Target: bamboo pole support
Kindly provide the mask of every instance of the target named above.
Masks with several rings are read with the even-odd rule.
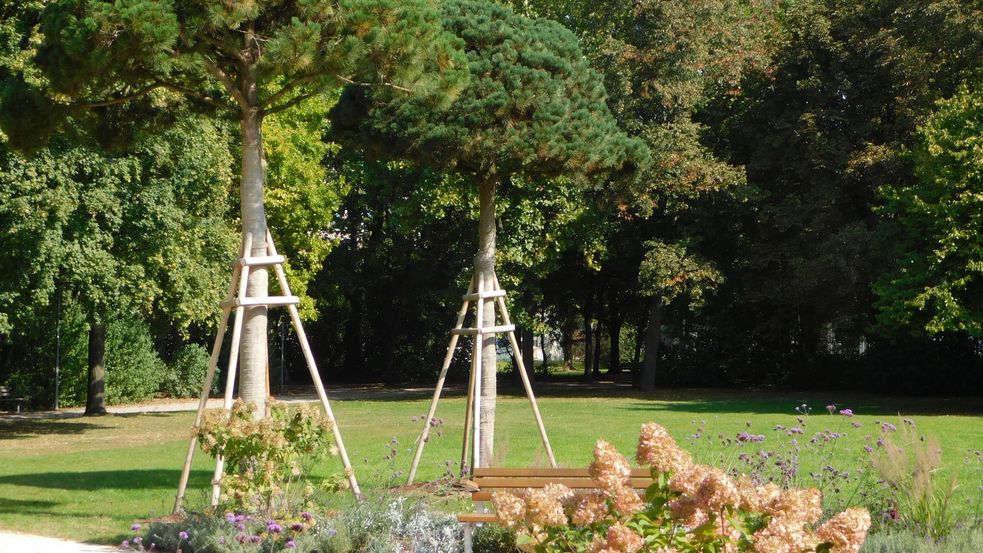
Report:
[[[227,374],[223,400],[223,411],[228,417],[232,407],[234,386],[238,370],[237,366],[238,362],[244,307],[240,305],[236,308],[231,340]],[[224,456],[220,454],[216,459],[216,464],[213,476],[211,506],[217,506],[220,496],[220,485],[224,472]],[[249,271],[248,266],[244,266],[240,272],[238,293],[237,297],[241,299],[245,297]],[[250,252],[253,239],[251,233],[247,233],[244,243],[244,252]]]
[[[431,423],[435,415],[437,406],[456,347],[459,336],[452,334],[445,356],[428,413],[424,423],[424,427],[421,435],[418,440],[413,460],[407,481],[407,485],[412,484],[421,458],[424,445],[428,440]],[[470,302],[469,298],[464,300],[458,315],[454,329],[458,330],[462,328]],[[475,281],[473,276],[468,287],[466,298],[473,292]]]
[[[340,432],[319,373],[305,332],[296,305],[287,305],[288,311],[309,369],[316,391],[331,425],[333,433],[351,490],[356,499],[360,498],[361,493]],[[290,290],[283,267],[278,264],[274,266],[276,275],[282,294],[289,296]],[[268,231],[267,238],[269,256],[276,256],[277,253],[271,236]]]
[[[482,353],[481,348],[484,334],[477,332],[474,338],[474,347],[472,355],[475,378],[474,390],[473,441],[473,453],[472,474],[474,469],[481,467],[480,447],[481,441],[480,427],[482,378]],[[477,326],[479,329],[483,322],[483,315],[484,301],[479,299],[477,302],[476,315]],[[484,276],[480,271],[476,273],[477,285],[477,292],[480,298],[484,290]]]
[[[552,467],[556,469],[557,463],[546,432],[545,428],[524,364],[521,351],[517,342],[514,331],[508,331],[508,335],[512,349],[514,353],[521,380],[525,389],[528,398],[545,448]],[[499,296],[496,300],[499,306],[504,324],[511,325],[509,314],[503,296]],[[493,276],[495,289],[501,289],[497,276]]]
[[[190,475],[191,466],[196,448],[198,439],[197,434],[202,422],[217,366],[225,331],[227,327],[231,309],[225,306],[222,311],[211,353],[200,397],[188,450],[182,470],[174,506],[172,513],[177,514],[181,510]],[[235,291],[241,267],[237,266],[233,268],[233,273],[225,298],[231,298]]]
[[[460,467],[461,477],[470,476],[474,470],[466,470],[466,467],[470,467],[469,460],[469,449],[472,427],[473,406],[474,400],[475,372],[474,355],[472,355],[467,394],[465,413],[463,438]]]

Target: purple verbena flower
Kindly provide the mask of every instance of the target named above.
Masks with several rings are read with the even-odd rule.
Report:
[[[189,538],[189,534],[185,531],[181,531],[178,535],[179,539],[183,541],[183,540],[187,540]]]
[[[275,520],[268,520],[266,526],[267,531],[271,533],[276,534],[282,533],[283,529]]]
[[[303,530],[304,529],[304,525],[302,523],[296,522],[291,525],[291,529],[298,532]]]
[[[301,513],[300,514],[301,518],[309,522],[313,519],[313,515],[309,512],[303,512]]]
[[[261,537],[258,535],[252,535],[248,538],[251,543],[258,543],[261,541]]]
[[[854,412],[850,409],[842,409],[844,410],[840,410],[840,414],[847,417],[852,417],[854,416]]]
[[[836,410],[836,405],[830,404],[831,405],[827,405],[826,408],[830,414],[833,414]]]
[[[296,548],[296,544],[293,540],[289,540],[285,543],[285,547],[289,548],[291,549]]]
[[[131,526],[131,530],[133,531],[137,531],[141,530],[142,526],[138,523],[136,523]]]
[[[129,549],[129,542],[128,540],[124,540],[120,545],[120,548],[126,550],[124,549]]]
[[[132,542],[139,545],[140,544],[142,543],[143,539],[143,538],[139,536],[132,538]]]

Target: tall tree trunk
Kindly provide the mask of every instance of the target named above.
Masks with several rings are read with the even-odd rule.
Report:
[[[601,331],[601,326],[598,322],[598,327],[595,329],[594,334],[595,343],[593,351],[592,374],[594,380],[598,380],[600,377],[600,363],[602,347],[602,340],[603,334]]]
[[[574,359],[573,351],[574,339],[573,335],[575,331],[575,321],[570,321],[569,323],[565,323],[562,331],[561,344],[563,360],[563,368],[566,369],[572,368]]]
[[[609,367],[608,374],[617,374],[621,372],[620,353],[620,338],[623,320],[620,316],[612,315],[609,319],[608,329],[609,329],[610,344]]]
[[[528,377],[532,383],[535,379],[534,344],[535,337],[531,328],[524,326],[519,329],[521,336],[520,346],[522,359]]]
[[[267,254],[267,224],[263,197],[266,174],[266,158],[263,150],[261,126],[262,122],[257,110],[244,110],[241,122],[243,144],[242,149],[242,180],[240,190],[242,231],[252,234],[251,256],[263,256]],[[240,349],[240,367],[239,396],[247,404],[253,405],[253,413],[256,418],[264,417],[266,400],[266,374],[268,358],[267,336],[268,310],[265,306],[245,308]],[[266,267],[251,267],[247,284],[247,297],[268,297],[268,271]],[[247,97],[256,97],[255,85],[247,86]]]
[[[635,332],[634,337],[633,366],[636,376],[638,375],[641,363],[644,340],[644,332],[647,326],[648,315],[647,311],[641,313],[639,318],[636,321],[634,327]]]
[[[102,415],[107,413],[105,405],[105,347],[106,331],[104,321],[90,323],[88,342],[88,383],[85,415]]]
[[[656,388],[655,383],[659,352],[662,337],[661,334],[661,322],[663,306],[662,298],[658,296],[654,296],[650,301],[650,309],[645,339],[645,356],[641,379],[641,386],[644,390],[652,391]]]
[[[593,375],[591,370],[591,366],[593,359],[593,336],[592,315],[588,307],[584,312],[583,318],[584,320],[584,379],[589,382],[593,380]]]
[[[494,448],[494,429],[496,409],[497,383],[497,364],[496,335],[488,334],[483,338],[480,352],[482,365],[481,384],[480,442],[479,447],[481,467],[490,466]],[[479,186],[479,201],[480,207],[478,252],[474,261],[476,274],[482,275],[484,282],[483,286],[486,291],[491,290],[494,285],[496,242],[495,200],[496,182],[493,177],[482,181]],[[482,327],[493,327],[496,323],[494,297],[484,301]]]

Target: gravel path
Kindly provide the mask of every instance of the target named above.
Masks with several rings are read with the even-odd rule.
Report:
[[[26,534],[0,532],[0,552],[7,553],[102,553],[119,552],[120,550],[115,547],[86,544],[45,537]]]

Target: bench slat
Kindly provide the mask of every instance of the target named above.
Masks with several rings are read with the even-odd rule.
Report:
[[[480,491],[478,492],[473,492],[471,495],[472,502],[491,501],[494,492],[488,491]],[[574,496],[578,500],[585,496],[589,495],[589,493],[575,493]],[[512,494],[519,497],[523,497],[526,493],[523,491],[513,491]],[[639,490],[636,488],[638,496],[644,500],[644,490]]]
[[[497,521],[497,515],[493,513],[462,513],[457,516],[458,521],[462,523],[493,523]]]
[[[473,480],[481,490],[494,489],[508,489],[541,488],[550,483],[561,484],[573,489],[592,489],[598,486],[591,478],[553,477],[546,478],[532,477],[506,478],[502,477],[486,477]],[[631,483],[634,488],[646,488],[653,482],[651,478],[632,478]]]
[[[490,477],[589,477],[589,469],[585,468],[526,468],[504,467],[487,467],[474,469],[474,478]],[[645,477],[650,478],[651,474],[649,468],[632,468],[631,473],[632,477]]]

